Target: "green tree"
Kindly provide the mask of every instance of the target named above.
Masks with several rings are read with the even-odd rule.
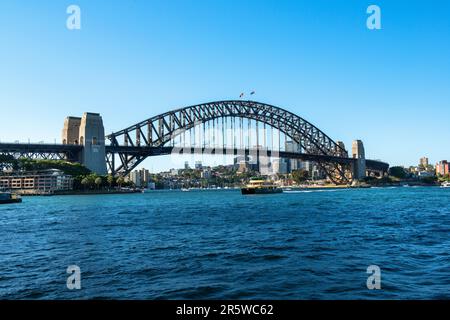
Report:
[[[298,169],[300,170],[296,170],[292,171],[292,179],[298,184],[302,183],[308,180],[309,178],[309,173],[308,171],[303,169]]]
[[[34,171],[52,169],[58,169],[62,171],[66,174],[73,176],[73,177],[78,176],[83,176],[87,175],[91,173],[89,169],[78,163],[73,163],[61,160],[39,160],[22,158],[18,160],[18,165],[19,169],[26,171]]]
[[[8,155],[0,154],[0,171],[4,169],[2,168],[12,168],[13,170],[17,170],[18,168],[18,162],[12,155]]]
[[[97,189],[100,189],[101,185],[102,187],[103,182],[101,177],[97,177],[94,181],[95,185],[96,185]]]
[[[401,179],[405,179],[407,176],[407,174],[404,168],[405,167],[398,166],[394,166],[389,169],[389,175],[396,178]]]
[[[112,187],[115,182],[115,180],[114,175],[113,177],[110,173],[107,177],[107,183],[108,183],[110,188],[112,188]]]
[[[431,173],[435,173],[435,167],[433,165],[429,165],[426,167],[426,171]]]
[[[92,184],[92,180],[88,177],[84,177],[81,181],[81,185],[82,185],[84,189],[88,189],[91,188]]]
[[[122,186],[125,182],[124,178],[122,177],[117,178],[117,181],[116,181],[119,187],[123,187]]]

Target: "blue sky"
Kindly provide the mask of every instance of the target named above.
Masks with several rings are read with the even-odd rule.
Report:
[[[4,0],[0,7],[0,106],[1,110],[0,141],[59,141],[64,118],[68,115],[81,115],[84,111],[101,112],[107,132],[116,131],[144,119],[174,108],[215,100],[238,98],[240,92],[256,90],[255,100],[284,107],[312,122],[336,140],[343,140],[348,147],[353,139],[364,140],[367,157],[386,160],[391,164],[416,165],[419,158],[426,155],[433,162],[449,158],[450,128],[446,120],[450,110],[450,3],[446,1],[350,1],[178,0],[102,1],[98,0],[46,1]],[[382,30],[371,31],[366,28],[366,9],[371,3],[380,6],[382,14]],[[80,5],[82,30],[71,31],[66,28],[66,8],[71,4]],[[155,170],[166,168],[165,158],[152,159],[143,164]]]

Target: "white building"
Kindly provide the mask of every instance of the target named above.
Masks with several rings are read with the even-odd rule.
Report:
[[[42,192],[47,193],[51,193],[57,191],[68,191],[73,189],[73,177],[65,174],[61,170],[55,169],[50,169],[48,170],[33,172],[22,172],[17,174],[3,175],[0,176],[0,189],[7,189],[18,190],[24,193],[38,193]]]
[[[202,163],[201,161],[196,161],[195,164],[195,169],[197,170],[201,170],[203,168]]]
[[[206,179],[210,179],[212,174],[210,169],[206,169],[202,171],[201,174],[201,178]]]
[[[130,173],[130,177],[129,178],[132,183],[137,187],[141,187],[142,185],[142,181],[141,172],[136,170]]]

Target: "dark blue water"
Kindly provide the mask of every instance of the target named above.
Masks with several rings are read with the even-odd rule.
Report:
[[[263,196],[242,196],[236,191],[158,192],[148,194],[44,197],[25,198],[22,204],[0,206],[0,298],[19,299],[107,298],[120,299],[319,299],[377,299],[450,298],[450,190],[437,188],[395,188],[385,189],[312,191]],[[81,268],[81,290],[66,289],[67,266],[74,264]],[[381,269],[381,290],[367,290],[368,265],[378,265]]]

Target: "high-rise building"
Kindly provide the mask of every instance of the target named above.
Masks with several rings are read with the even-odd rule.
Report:
[[[141,172],[137,170],[131,172],[129,178],[132,183],[137,187],[141,187],[142,185],[142,183]]]
[[[289,173],[295,170],[297,170],[301,169],[301,161],[297,159],[286,159],[287,170]],[[285,144],[285,151],[288,152],[295,153],[299,153],[301,152],[301,148],[299,144],[293,141],[286,141]]]
[[[189,162],[187,161],[185,161],[184,168],[186,170],[190,169]]]
[[[144,168],[143,168],[140,170],[141,174],[142,185],[147,185],[150,180],[150,174],[149,170],[148,170]]]
[[[272,173],[277,174],[286,174],[288,173],[287,168],[287,161],[284,161],[287,159],[276,159],[272,161]]]
[[[135,170],[130,173],[128,179],[137,187],[143,187],[147,186],[150,181],[150,175],[149,170],[143,168],[139,170]]]
[[[448,174],[449,174],[449,164],[447,160],[443,160],[436,164],[436,175],[439,175],[444,176]]]

